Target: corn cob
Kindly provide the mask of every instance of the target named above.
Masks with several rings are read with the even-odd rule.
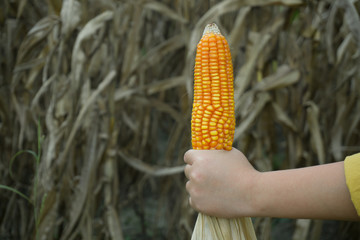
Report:
[[[194,97],[191,126],[192,128],[192,143],[193,149],[220,149],[231,150],[233,140],[235,125],[234,108],[233,71],[230,51],[229,46],[224,36],[222,36],[218,28],[215,24],[210,24],[205,28],[203,36],[198,44],[195,62],[194,77]]]
[[[232,61],[229,46],[225,38],[221,34],[216,24],[208,24],[205,29],[202,38],[198,44],[195,62],[194,77],[194,96],[191,125],[192,141],[193,149],[218,149],[231,150],[233,141],[235,127],[234,106],[233,73]],[[223,219],[212,217],[199,213],[194,229],[191,240],[253,240],[257,238],[250,218],[227,219]]]

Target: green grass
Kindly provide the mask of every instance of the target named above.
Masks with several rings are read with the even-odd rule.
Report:
[[[47,194],[44,194],[41,201],[40,208],[36,207],[38,206],[37,198],[38,182],[38,170],[40,162],[41,155],[42,135],[40,121],[38,121],[37,132],[37,140],[38,146],[37,153],[31,150],[22,150],[18,152],[11,158],[9,168],[10,176],[13,177],[12,168],[12,166],[16,158],[21,155],[25,153],[32,155],[35,161],[35,179],[33,187],[33,193],[34,199],[33,201],[27,196],[21,192],[14,188],[1,184],[0,185],[0,189],[7,190],[12,192],[18,195],[26,200],[32,205],[33,205],[36,236],[37,240],[39,239],[38,232],[38,228],[40,221],[39,214],[40,216],[43,209],[43,206],[47,196]]]

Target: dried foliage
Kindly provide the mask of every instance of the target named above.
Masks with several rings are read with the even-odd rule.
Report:
[[[190,117],[192,97],[192,73],[196,44],[206,23],[215,21],[228,37],[234,61],[237,124],[235,136],[235,146],[245,152],[256,168],[262,171],[307,166],[343,160],[345,156],[359,151],[360,129],[360,33],[359,4],[358,0],[314,1],[297,0],[155,1],[76,0],[18,1],[2,0],[0,4],[0,72],[0,184],[16,189],[31,198],[31,204],[17,194],[6,189],[0,189],[0,239],[116,239],[189,239],[196,215],[188,206],[183,173],[183,154],[190,146]],[[257,218],[254,222],[259,239],[277,239],[279,231],[295,239],[359,239],[359,225],[354,223],[301,220],[283,220]],[[40,162],[37,169],[31,155],[21,154],[12,163],[12,176],[9,169],[11,159],[18,151],[28,149],[36,151],[39,140],[42,148]],[[37,136],[37,122],[41,124],[42,136]],[[327,235],[330,224],[332,235]]]

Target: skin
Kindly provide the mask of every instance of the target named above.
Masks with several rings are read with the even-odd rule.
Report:
[[[238,150],[234,148],[230,151],[218,150],[189,150],[184,154],[185,168],[185,175],[189,180],[186,184],[186,188],[190,196],[189,201],[190,205],[196,210],[211,216],[227,218],[243,217],[247,216],[256,217],[306,218],[311,219],[326,219],[359,221],[360,219],[351,200],[349,191],[346,185],[343,162],[339,162],[317,166],[295,169],[266,172],[260,172],[254,169],[245,156]]]

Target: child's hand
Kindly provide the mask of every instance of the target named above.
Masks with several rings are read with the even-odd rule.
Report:
[[[253,200],[252,187],[256,181],[259,172],[256,171],[241,152],[234,148],[230,151],[218,150],[190,150],[185,153],[184,160],[187,164],[185,168],[185,175],[189,180],[186,185],[186,189],[190,195],[189,202],[193,208],[208,215],[228,218],[242,216],[246,216],[251,213]]]

